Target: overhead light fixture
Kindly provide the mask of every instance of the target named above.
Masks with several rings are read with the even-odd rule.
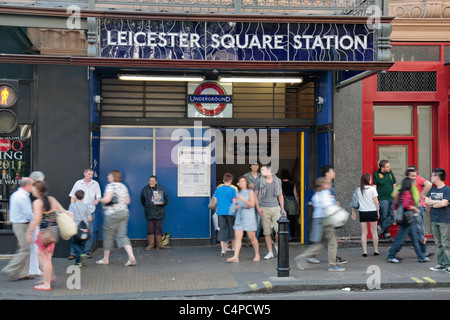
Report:
[[[206,77],[202,76],[193,76],[171,75],[141,75],[123,74],[119,74],[118,77],[120,80],[137,81],[194,81],[204,81]]]
[[[304,78],[300,77],[292,77],[288,78],[282,77],[277,78],[275,77],[219,77],[219,82],[237,82],[258,83],[302,83]]]

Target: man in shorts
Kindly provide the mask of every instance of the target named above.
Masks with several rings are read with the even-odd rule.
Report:
[[[256,205],[257,211],[262,219],[263,232],[269,252],[263,259],[268,260],[274,258],[272,247],[271,230],[272,224],[275,234],[275,250],[278,251],[278,221],[281,217],[281,213],[285,214],[284,207],[284,201],[282,191],[282,185],[281,180],[272,173],[269,165],[263,165],[261,168],[261,177],[256,181],[255,190],[257,202]]]

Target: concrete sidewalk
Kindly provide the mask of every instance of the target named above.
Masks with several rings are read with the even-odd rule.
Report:
[[[297,243],[290,243],[290,277],[277,278],[277,258],[267,261],[262,258],[267,252],[267,247],[261,243],[261,261],[253,262],[253,248],[243,246],[239,263],[227,263],[225,258],[219,256],[220,246],[202,246],[174,247],[170,250],[158,250],[147,252],[141,247],[133,249],[139,265],[132,267],[125,267],[126,257],[124,250],[114,249],[111,254],[110,264],[106,266],[95,265],[95,261],[102,257],[102,249],[95,251],[93,259],[80,269],[72,268],[73,261],[62,258],[53,258],[53,264],[57,279],[51,292],[37,291],[33,289],[36,280],[11,281],[2,275],[0,277],[0,299],[49,299],[53,300],[102,299],[168,299],[187,296],[205,296],[244,293],[248,294],[252,293],[349,288],[354,289],[368,289],[375,285],[376,279],[380,279],[381,288],[450,287],[450,275],[445,272],[433,272],[428,269],[437,264],[435,255],[431,256],[431,262],[420,264],[409,244],[405,245],[399,255],[404,259],[400,264],[387,263],[386,258],[389,246],[380,247],[381,256],[373,256],[373,249],[369,246],[369,257],[362,257],[361,247],[339,248],[337,254],[349,262],[341,265],[347,269],[343,272],[327,272],[326,250],[317,257],[322,263],[317,265],[309,264],[309,269],[301,271],[297,269],[294,258],[308,247]],[[4,267],[9,260],[3,258],[0,262],[0,268]],[[77,285],[75,279],[79,274],[80,288],[70,288]],[[434,245],[428,245],[429,252],[434,252]]]

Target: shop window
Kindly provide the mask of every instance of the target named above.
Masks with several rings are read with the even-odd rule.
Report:
[[[417,138],[418,148],[417,152],[418,162],[418,169],[421,176],[429,180],[432,169],[432,106],[428,105],[418,105],[417,108]]]
[[[400,91],[405,91],[410,92],[414,91],[419,92],[423,92],[436,91],[436,79],[437,75],[435,71],[427,72],[401,72],[393,71],[391,72],[380,73],[377,78],[377,91],[383,92]]]
[[[440,46],[401,46],[394,45],[391,49],[392,56],[394,61],[440,61]]]
[[[444,61],[450,61],[450,46],[444,46]]]
[[[413,107],[405,105],[399,106],[394,105],[390,106],[384,105],[382,106],[374,106],[373,110],[374,114],[374,135],[379,136],[409,136],[413,135]]]

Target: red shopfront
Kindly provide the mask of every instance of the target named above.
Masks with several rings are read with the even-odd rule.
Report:
[[[429,180],[432,168],[441,167],[450,173],[450,70],[450,66],[445,66],[445,61],[450,59],[450,43],[395,43],[393,49],[395,64],[387,71],[363,80],[362,129],[363,173],[372,173],[377,170],[379,160],[388,159],[398,182],[402,181],[407,165],[416,165],[419,171],[419,175]],[[431,236],[430,218],[426,215],[425,220],[425,233]],[[398,226],[392,226],[390,230],[392,236],[396,235]]]

